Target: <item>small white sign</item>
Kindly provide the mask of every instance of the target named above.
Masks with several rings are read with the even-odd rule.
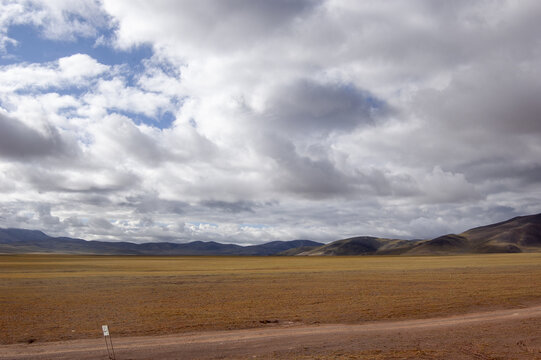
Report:
[[[109,332],[108,325],[102,325],[103,335],[105,336],[109,336]]]

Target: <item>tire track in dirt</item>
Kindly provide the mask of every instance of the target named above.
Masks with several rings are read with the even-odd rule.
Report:
[[[343,336],[365,336],[371,334],[399,333],[403,331],[408,331],[434,329],[512,321],[526,319],[541,318],[541,305],[525,308],[473,313],[446,317],[398,321],[383,321],[358,324],[339,324],[278,326],[270,328],[264,328],[224,331],[213,331],[157,336],[113,338],[117,359],[149,359],[153,358],[168,359],[197,358],[211,358],[220,354],[245,356],[251,351],[270,354],[275,349],[289,349],[296,343],[300,344],[309,339],[311,343],[317,343],[318,339],[324,342],[333,336],[339,339]],[[0,345],[0,359],[107,359],[103,338],[43,343]]]

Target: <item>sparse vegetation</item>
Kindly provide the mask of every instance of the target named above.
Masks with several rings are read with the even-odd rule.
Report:
[[[541,300],[541,253],[430,257],[138,257],[33,255],[0,255],[0,343],[8,343],[96,337],[100,336],[99,325],[108,323],[114,336],[164,334],[206,329],[223,329],[271,326],[287,323],[357,323],[374,320],[419,318],[489,309],[517,307]]]

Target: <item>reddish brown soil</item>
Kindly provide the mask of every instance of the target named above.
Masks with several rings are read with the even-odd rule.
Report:
[[[467,359],[541,359],[541,305],[528,308],[481,312],[458,316],[391,322],[374,322],[355,325],[313,325],[309,326],[269,324],[269,328],[263,329],[186,333],[178,335],[114,338],[116,359],[251,359],[255,358],[274,359]],[[20,344],[0,346],[0,359],[108,359],[103,338],[44,343]]]

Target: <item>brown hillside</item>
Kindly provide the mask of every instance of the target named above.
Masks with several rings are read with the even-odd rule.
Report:
[[[448,234],[429,240],[404,240],[388,239],[364,236],[335,241],[308,251],[301,252],[297,255],[443,255],[462,254],[536,252],[541,251],[541,214],[517,217],[506,221],[471,229],[461,234]]]
[[[377,255],[385,254],[389,255],[394,254],[401,254],[405,249],[409,249],[415,242],[414,241],[390,239],[362,236],[340,240],[327,244],[299,254],[300,255],[310,256],[319,255],[338,255],[342,256],[353,255]]]
[[[503,222],[471,229],[461,234],[463,236],[467,238],[473,243],[497,246],[514,245],[520,248],[530,248],[541,247],[541,214],[517,217]]]

